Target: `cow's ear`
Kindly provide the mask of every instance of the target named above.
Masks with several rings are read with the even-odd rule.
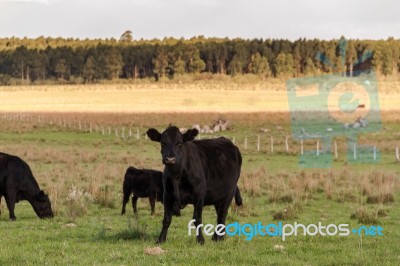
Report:
[[[189,141],[195,140],[194,139],[198,134],[199,133],[197,129],[195,127],[194,129],[190,129],[186,131],[183,135],[183,140],[184,142]]]
[[[154,129],[155,128],[151,128],[149,129],[148,129],[146,133],[149,138],[153,141],[160,142],[161,140],[161,135],[158,130]]]
[[[130,173],[131,174],[136,174],[136,168],[132,166],[129,166],[127,170],[126,169],[126,174]]]
[[[133,168],[133,172],[136,174],[137,174],[141,171],[139,169],[135,168]]]

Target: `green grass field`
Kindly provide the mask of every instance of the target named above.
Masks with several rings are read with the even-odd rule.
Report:
[[[96,124],[122,125],[143,131],[149,126],[164,127],[170,122],[187,127],[193,121],[200,123],[218,118],[218,114],[100,114],[57,114],[74,122],[74,128],[59,126],[55,115],[43,113],[48,122],[0,120],[0,151],[18,155],[28,163],[41,187],[50,195],[56,216],[50,220],[39,220],[28,202],[21,202],[16,205],[17,222],[9,221],[4,199],[1,206],[0,231],[2,242],[0,246],[0,265],[42,264],[53,265],[145,265],[151,264],[217,265],[246,265],[250,264],[273,265],[396,265],[400,259],[399,252],[400,226],[400,164],[395,161],[393,148],[398,140],[400,127],[397,114],[387,114],[384,118],[384,127],[381,133],[362,137],[363,141],[376,143],[382,154],[381,162],[374,164],[352,164],[347,162],[343,146],[339,147],[339,159],[335,160],[331,169],[300,169],[298,163],[298,143],[290,141],[290,152],[286,153],[284,147],[284,137],[290,130],[288,116],[284,114],[224,114],[233,121],[232,130],[225,136],[235,139],[243,154],[243,169],[239,184],[245,204],[238,208],[232,203],[226,222],[253,223],[260,221],[264,223],[301,223],[306,225],[312,223],[334,224],[347,223],[352,227],[379,225],[384,228],[384,236],[358,236],[351,233],[348,237],[330,236],[290,236],[285,242],[279,237],[257,237],[247,242],[244,236],[227,237],[224,241],[216,243],[207,236],[205,245],[201,246],[196,243],[195,237],[187,235],[187,224],[191,220],[193,207],[189,206],[184,209],[181,217],[173,217],[166,243],[160,246],[166,252],[149,256],[148,249],[156,247],[155,240],[160,232],[163,209],[162,203],[157,203],[155,216],[150,216],[150,207],[147,200],[139,199],[139,217],[134,217],[129,203],[126,216],[120,216],[122,197],[122,181],[126,168],[131,165],[147,168],[162,169],[158,143],[144,140],[144,135],[139,141],[135,138],[124,140],[118,137],[79,131],[76,127],[76,121],[92,121]],[[203,211],[203,223],[215,223],[216,217],[213,207],[208,206]],[[275,138],[275,150],[272,154],[268,147],[270,135]],[[258,134],[262,139],[261,151],[257,152],[255,147]],[[257,133],[260,127],[272,129],[269,133]],[[249,137],[247,151],[243,146],[244,137]],[[314,143],[308,142],[306,148],[314,148]],[[49,120],[55,121],[53,125],[49,126]]]

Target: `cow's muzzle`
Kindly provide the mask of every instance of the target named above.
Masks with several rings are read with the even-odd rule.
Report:
[[[45,213],[40,215],[39,217],[42,219],[49,219],[54,218],[54,214],[52,212],[50,213]]]
[[[176,162],[176,158],[174,157],[165,157],[164,160],[164,164],[175,164]]]

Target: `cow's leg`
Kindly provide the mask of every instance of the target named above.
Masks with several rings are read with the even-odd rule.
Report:
[[[121,215],[124,215],[126,211],[126,204],[128,203],[130,194],[126,193],[124,193],[122,207]]]
[[[137,214],[137,204],[138,196],[134,195],[133,194],[132,201],[132,205],[134,214]]]
[[[221,224],[225,225],[227,215],[229,207],[233,197],[228,197],[228,198],[221,201],[217,204],[216,203],[215,207],[217,214],[217,224]],[[219,235],[214,232],[214,234],[212,238],[213,241],[217,241],[222,240],[224,236],[223,235]]]
[[[174,198],[172,195],[170,196],[165,193],[164,194],[164,200],[163,198],[164,206],[164,216],[162,224],[162,230],[158,238],[156,243],[160,244],[165,242],[168,230],[169,227],[172,221],[172,217]]]
[[[173,215],[180,216],[181,216],[180,209],[181,204],[180,202],[179,187],[177,177],[173,177],[172,179],[173,187],[174,192],[173,193],[174,198],[173,207]]]
[[[151,208],[151,215],[154,215],[155,205],[156,197],[155,193],[150,193],[149,198],[149,200]]]
[[[194,224],[198,229],[198,225],[202,224],[202,212],[204,204],[204,198],[197,198],[197,196],[194,202],[194,208],[193,219],[195,220]],[[199,230],[199,234],[197,236],[197,242],[203,245],[204,243],[204,238],[202,232],[202,230]]]
[[[14,211],[15,207],[16,197],[15,193],[10,193],[12,194],[7,194],[5,197],[8,210],[9,210],[9,214],[10,220],[15,221],[16,219],[16,217]]]

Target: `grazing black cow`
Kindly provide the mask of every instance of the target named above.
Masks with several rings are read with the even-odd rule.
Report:
[[[123,185],[123,202],[121,215],[125,215],[125,208],[131,194],[133,194],[132,201],[133,210],[136,215],[137,211],[137,201],[139,197],[141,198],[148,197],[150,202],[151,210],[151,215],[154,215],[155,201],[162,201],[163,195],[162,172],[154,170],[144,169],[137,169],[133,167],[129,167],[125,174]]]
[[[242,160],[241,154],[238,148],[229,140],[222,137],[214,139],[194,140],[198,133],[198,129],[190,129],[182,135],[176,126],[170,126],[164,132],[160,133],[155,129],[148,129],[147,134],[152,141],[161,142],[162,163],[165,165],[163,175],[164,197],[164,216],[162,230],[157,242],[162,243],[166,241],[167,232],[172,220],[172,214],[180,216],[180,209],[185,207],[188,204],[193,204],[194,208],[193,219],[195,219],[195,227],[202,223],[202,214],[203,206],[208,205],[214,205],[217,213],[217,224],[225,224],[227,214],[229,206],[234,196],[237,204],[241,206],[242,202],[237,184],[240,175]],[[201,232],[197,237],[197,243],[204,244],[204,238]],[[212,238],[216,241],[223,238],[215,233]]]
[[[11,220],[16,220],[16,217],[14,213],[15,204],[22,200],[27,200],[32,206],[38,217],[43,218],[49,218],[53,217],[53,212],[51,208],[51,204],[49,198],[40,188],[34,177],[28,164],[18,157],[16,156],[0,153],[0,200],[3,195],[6,201],[7,207],[9,211],[9,216]]]

